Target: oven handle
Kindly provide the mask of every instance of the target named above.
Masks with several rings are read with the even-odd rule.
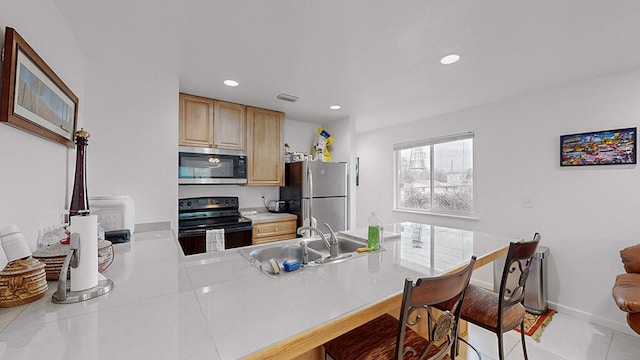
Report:
[[[229,229],[225,229],[225,233],[239,232],[248,231],[252,231],[252,224],[247,225],[238,227],[234,227]]]
[[[225,228],[225,233],[231,233],[247,231],[252,231],[252,226],[250,223],[249,225],[239,226],[240,227]],[[179,230],[178,234],[198,234],[203,233],[201,234],[205,234],[207,229],[203,228],[203,229],[180,230]]]

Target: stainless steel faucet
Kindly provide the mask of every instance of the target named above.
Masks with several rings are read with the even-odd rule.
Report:
[[[323,224],[329,229],[330,233],[329,247],[330,253],[330,258],[334,258],[339,256],[338,245],[338,241],[336,236],[334,232],[327,222]]]
[[[308,249],[305,241],[301,241],[300,244],[302,252],[302,265],[307,265],[308,263],[309,258],[308,257]]]
[[[305,230],[309,230],[310,232],[314,232],[322,238],[330,252],[330,258],[336,258],[339,256],[338,249],[338,240],[330,226],[326,222],[324,225],[329,229],[330,233],[330,240],[328,240],[321,230],[311,226],[303,226],[297,229],[297,234],[301,235]]]

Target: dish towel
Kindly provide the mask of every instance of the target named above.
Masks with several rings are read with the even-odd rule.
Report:
[[[225,240],[224,229],[215,229],[211,230],[206,230],[206,252],[225,250]]]

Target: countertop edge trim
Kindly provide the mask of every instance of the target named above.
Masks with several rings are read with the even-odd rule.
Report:
[[[362,310],[355,312],[349,314],[332,322],[321,325],[314,328],[298,334],[280,342],[242,358],[246,360],[261,359],[282,359],[282,355],[285,354],[290,358],[294,358],[305,353],[311,349],[315,348],[361,325],[378,317],[381,313],[385,313],[393,310],[399,308],[402,297],[402,294],[398,294]]]

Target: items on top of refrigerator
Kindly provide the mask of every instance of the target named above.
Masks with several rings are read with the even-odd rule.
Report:
[[[312,147],[312,151],[314,160],[326,162],[332,162],[332,157],[328,148],[335,140],[329,133],[321,128],[318,128]]]
[[[292,151],[288,143],[285,143],[285,150],[284,159],[285,163],[297,162],[304,161],[310,161],[314,160],[312,155],[300,152]]]

